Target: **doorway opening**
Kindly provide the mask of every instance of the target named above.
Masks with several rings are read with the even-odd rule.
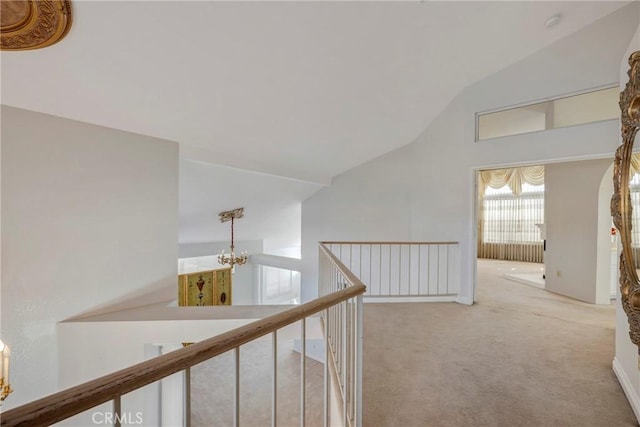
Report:
[[[481,263],[490,264],[503,279],[510,280],[515,286],[528,285],[590,303],[609,304],[617,281],[615,263],[615,237],[612,232],[609,208],[612,191],[612,163],[609,158],[549,163],[544,165],[476,171],[475,217],[477,253],[475,299],[481,289]],[[540,177],[533,182],[525,171],[535,167],[540,168]]]
[[[477,190],[476,194],[477,206],[476,220],[477,232],[477,266],[479,273],[490,269],[493,274],[517,283],[536,287],[541,289],[545,289],[544,264],[545,232],[545,211],[544,207],[545,197],[544,165],[536,165],[509,168],[481,170],[477,172]]]

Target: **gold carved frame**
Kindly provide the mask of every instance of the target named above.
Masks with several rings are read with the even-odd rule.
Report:
[[[0,0],[0,50],[27,50],[47,47],[61,40],[69,31],[72,21],[72,10],[70,0]]]
[[[630,55],[629,62],[630,68],[628,72],[629,79],[624,90],[620,95],[621,121],[621,129],[622,143],[616,151],[614,166],[614,192],[611,202],[611,212],[614,223],[620,232],[622,247],[622,252],[620,256],[620,286],[622,306],[627,315],[630,328],[630,337],[632,342],[640,347],[640,281],[638,277],[637,268],[633,255],[632,244],[632,209],[629,183],[631,167],[631,158],[636,134],[640,126],[640,50]]]

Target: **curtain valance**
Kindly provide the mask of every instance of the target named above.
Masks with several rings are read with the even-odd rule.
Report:
[[[497,189],[508,185],[514,195],[519,196],[522,191],[522,186],[524,182],[533,185],[540,185],[544,184],[544,165],[531,166],[502,169],[486,170],[479,172],[479,189],[480,197],[483,196],[487,187],[491,187]],[[638,158],[638,164],[640,167],[640,158]]]

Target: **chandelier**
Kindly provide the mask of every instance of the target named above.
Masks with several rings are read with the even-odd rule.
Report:
[[[227,264],[232,268],[236,265],[244,265],[247,261],[247,251],[242,251],[238,257],[235,253],[234,238],[234,220],[242,218],[244,215],[244,208],[238,208],[233,210],[221,212],[219,213],[220,221],[223,222],[231,221],[231,235],[230,254],[225,254],[223,249],[218,256],[218,262],[223,265]]]
[[[5,344],[0,340],[0,407],[3,400],[4,401],[13,390],[9,383],[9,365],[10,351],[9,346]]]

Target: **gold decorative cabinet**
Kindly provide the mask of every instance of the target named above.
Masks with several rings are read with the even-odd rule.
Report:
[[[225,269],[215,270],[216,274],[214,284],[214,305],[231,305],[232,288],[232,269],[230,268]]]
[[[210,270],[184,274],[178,276],[178,306],[201,306],[224,305],[231,305],[232,301],[232,281],[231,268],[224,269]]]

